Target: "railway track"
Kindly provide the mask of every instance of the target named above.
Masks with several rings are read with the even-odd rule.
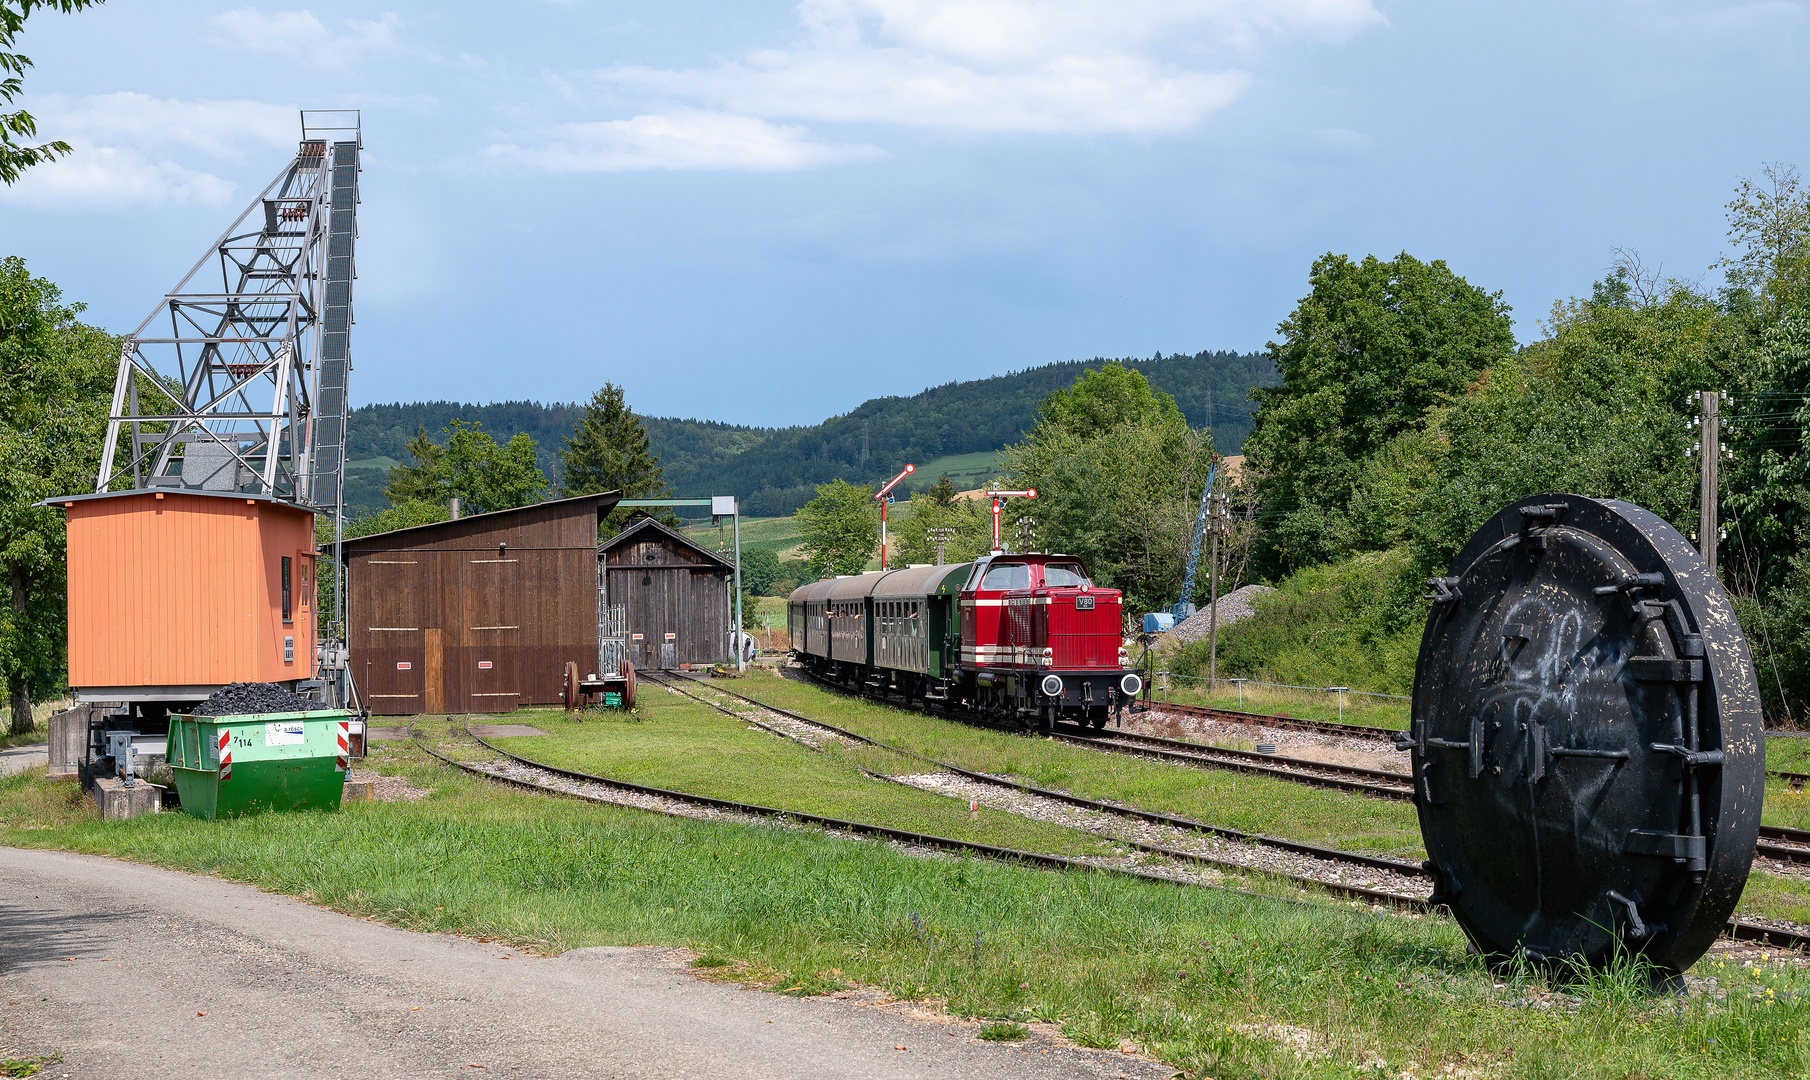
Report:
[[[752,817],[813,823],[828,830],[868,835],[953,853],[971,853],[985,857],[1058,869],[1088,869],[1165,882],[1217,888],[1148,871],[1047,854],[1004,848],[909,831],[651,787],[552,766],[515,755],[469,732],[462,721],[460,725],[466,736],[496,755],[534,773],[675,802],[741,813]],[[491,782],[539,794],[559,796],[602,805],[622,805],[615,801],[516,776],[505,775],[442,753],[429,746],[411,721],[407,729],[415,745],[440,762]],[[1731,938],[1792,950],[1810,948],[1810,933],[1729,919],[1725,932]],[[1415,910],[1437,910],[1424,899],[1398,896],[1351,886],[1337,886],[1333,889],[1355,896],[1365,892],[1377,893],[1375,899]],[[640,808],[677,817],[689,817],[678,810],[644,805]],[[805,721],[828,729],[833,726],[810,720]],[[1308,880],[1324,889],[1333,884]],[[874,743],[853,733],[847,737]]]
[[[1810,831],[1763,825],[1757,853],[1789,864],[1810,865]],[[1258,722],[1281,721],[1304,730],[1329,730],[1340,735],[1349,732],[1393,739],[1397,732],[1393,730],[1313,721],[1304,721],[1188,706],[1184,710],[1219,718]],[[1724,932],[1733,939],[1758,942],[1788,949],[1810,949],[1810,935],[1799,931],[1775,928],[1730,919]],[[1244,771],[1268,772],[1286,779],[1336,788],[1369,787],[1373,789],[1365,792],[1379,797],[1412,799],[1412,789],[1369,783],[1364,780],[1327,777],[1320,781],[1301,779],[1282,770],[1272,770],[1257,762],[1244,762],[1223,766]],[[1153,745],[1144,752],[1146,756],[1165,757],[1169,754],[1192,754],[1200,750],[1219,750],[1194,743],[1139,735],[1136,739],[1147,740]],[[1078,744],[1098,747],[1100,738],[1125,738],[1121,732],[1093,738],[1058,733],[1055,737]],[[805,722],[828,728],[833,726],[792,714],[730,691],[721,691],[784,715],[791,715]],[[949,718],[1000,731],[1014,731],[1008,726],[958,716],[950,713]],[[873,697],[839,685],[812,677],[818,684],[852,696]],[[1769,771],[1769,775],[1810,780],[1810,775]],[[1253,755],[1263,762],[1274,761],[1274,755]],[[870,743],[874,741],[843,731],[846,736]],[[1228,756],[1235,757],[1250,753],[1233,750]],[[1164,743],[1177,743],[1180,749],[1167,748]],[[1379,773],[1375,769],[1357,771]],[[1026,790],[1042,793],[1026,785]],[[1424,901],[1415,906],[1425,909]],[[1393,774],[1379,774],[1394,779]]]
[[[1406,879],[1424,879],[1431,875],[1418,863],[1331,849],[1213,825],[1177,816],[1122,806],[986,774],[913,752],[688,676],[681,676],[686,682],[797,722],[867,745],[893,752],[964,778],[993,787],[1008,789],[1107,815],[1196,832],[1212,837],[1284,851],[1329,863],[1386,872]],[[1114,838],[1147,853],[1216,867],[1267,873],[1301,884],[1368,901],[1426,908],[1423,896],[1359,886],[1318,877],[1286,873],[1164,845]],[[655,677],[648,678],[735,718],[759,724],[763,728],[790,739],[791,734]]]
[[[1328,849],[1111,804],[995,777],[909,751],[690,676],[680,676],[686,681],[777,715],[862,743],[911,757],[961,776],[1003,788],[1010,788],[1092,810],[1189,829],[1213,835],[1310,855],[1325,860],[1375,868],[1417,877],[1429,876],[1423,865]],[[1731,938],[1790,949],[1810,948],[1810,933],[1730,919],[1724,933]],[[1298,875],[1282,874],[1287,879],[1336,893],[1421,910],[1434,910],[1425,900]],[[1785,861],[1810,861],[1810,831],[1769,826],[1761,828],[1763,839],[1804,845],[1798,858]],[[793,736],[744,713],[740,713],[690,693],[683,688],[661,683],[735,718],[755,723],[786,738]],[[1216,861],[1209,858],[1152,845],[1144,849],[1196,861]],[[1762,853],[1778,859],[1784,855],[1764,850],[1770,845],[1762,843]],[[1247,865],[1227,863],[1240,869],[1251,870]]]
[[[706,807],[754,817],[810,823],[831,830],[878,837],[942,851],[972,853],[992,858],[1060,869],[1096,869],[1167,882],[1175,879],[1131,868],[1100,864],[1081,859],[999,847],[865,823],[647,786],[550,765],[513,754],[474,734],[461,722],[463,734],[496,756],[542,776],[589,784],[675,803]],[[621,805],[615,801],[516,776],[505,775],[436,751],[410,725],[409,732],[416,746],[442,762],[481,778],[532,792],[562,796],[605,805]],[[676,810],[639,806],[671,816],[690,817]]]
[[[1329,721],[1318,721],[1175,703],[1140,700],[1131,707],[1133,712],[1146,712],[1159,711],[1180,713],[1229,723],[1252,724],[1280,729],[1306,731],[1315,733],[1369,738],[1387,742],[1402,734],[1401,730]]]
[[[1413,798],[1412,779],[1405,774],[1325,763],[1301,758],[1239,750],[1143,734],[1104,731],[1099,734],[1079,736],[1057,731],[1053,737],[1069,743],[1097,749],[1199,766],[1273,776],[1295,782],[1407,802]]]
[[[1307,720],[1186,704],[1140,700],[1131,707],[1134,712],[1162,711],[1180,713],[1226,723],[1251,724],[1278,729],[1303,731],[1336,736],[1367,738],[1389,742],[1406,733],[1401,730],[1338,722]],[[1803,790],[1810,782],[1810,773],[1775,770],[1768,770],[1766,776],[1786,781],[1794,790]],[[1792,732],[1766,732],[1767,737],[1807,737],[1810,733]]]
[[[1079,734],[1058,730],[1049,737],[1102,752],[1154,758],[1182,764],[1268,776],[1298,783],[1400,801],[1413,800],[1412,780],[1406,775],[1283,756],[1257,753],[1147,735],[1100,729],[1096,734]],[[1020,729],[979,716],[949,712],[938,714],[970,725],[1015,734]],[[807,674],[816,684],[842,693],[888,703],[886,698],[865,693]],[[1392,737],[1394,733],[1384,729],[1358,728],[1359,733],[1378,732]],[[1290,721],[1297,724],[1339,728],[1312,721]],[[1239,717],[1255,714],[1224,714]]]

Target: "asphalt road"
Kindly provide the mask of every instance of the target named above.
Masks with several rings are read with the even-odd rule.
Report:
[[[0,776],[6,776],[36,766],[46,765],[48,761],[48,743],[29,744],[0,751]]]
[[[408,932],[333,913],[242,885],[89,856],[0,847],[0,1058],[62,1054],[42,1076],[166,1075],[223,1078],[411,1077],[924,1078],[1170,1077],[1174,1071],[1131,1056],[1067,1047],[1044,1036],[1015,1049],[971,1039],[975,1027],[840,1001],[795,998],[700,981],[687,971],[682,954],[660,949],[589,948],[546,959],[451,936]]]

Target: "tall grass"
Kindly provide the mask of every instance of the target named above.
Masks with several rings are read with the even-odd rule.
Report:
[[[1219,673],[1271,682],[1314,686],[1343,685],[1389,693],[1409,692],[1426,611],[1407,548],[1361,554],[1299,571],[1280,582],[1276,592],[1255,599],[1253,616],[1223,629],[1219,637]],[[1209,644],[1204,640],[1181,644],[1162,666],[1188,675],[1206,674]]]

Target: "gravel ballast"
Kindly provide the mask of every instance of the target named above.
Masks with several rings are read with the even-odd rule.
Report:
[[[1277,591],[1269,585],[1251,584],[1219,597],[1217,621],[1220,629],[1253,616],[1252,601],[1259,597]],[[1213,612],[1211,605],[1202,605],[1196,614],[1172,627],[1165,636],[1171,640],[1185,642],[1207,639]]]

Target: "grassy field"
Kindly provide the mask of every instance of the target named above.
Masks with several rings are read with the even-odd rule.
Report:
[[[14,747],[47,741],[49,736],[48,720],[53,713],[72,707],[73,701],[66,699],[37,703],[33,708],[33,726],[31,730],[16,734],[10,733],[11,714],[4,701],[0,701],[0,749],[9,749]]]
[[[799,534],[796,522],[789,516],[765,518],[744,518],[741,522],[741,542],[744,552],[758,548],[764,548],[772,551],[782,559],[798,557],[795,550],[799,542]],[[706,523],[699,535],[715,535]]]
[[[1122,849],[1089,834],[996,811],[982,811],[974,821],[962,802],[861,774],[855,763],[835,748],[820,753],[731,719],[703,704],[644,682],[634,715],[606,711],[577,723],[558,712],[523,711],[510,719],[549,730],[550,735],[508,739],[507,750],[534,760],[638,784],[891,827],[1004,847],[1068,855],[1122,854]],[[861,763],[879,772],[901,774],[919,771],[908,758],[863,752]]]
[[[507,791],[429,763],[411,745],[380,744],[369,764],[433,790],[418,803],[351,804],[339,813],[272,815],[210,823],[174,814],[101,824],[73,787],[23,775],[0,781],[0,842],[108,854],[240,881],[402,927],[467,935],[550,952],[591,945],[670,945],[698,950],[702,969],[802,996],[855,982],[1002,1024],[1049,1019],[1089,1046],[1137,1045],[1196,1077],[1766,1077],[1798,1075],[1810,1067],[1810,979],[1786,966],[1699,965],[1721,994],[1648,998],[1639,972],[1627,967],[1578,982],[1483,969],[1451,922],[1076,872],[1039,871],[977,860],[912,858],[879,844],[779,828],[682,820]]]

